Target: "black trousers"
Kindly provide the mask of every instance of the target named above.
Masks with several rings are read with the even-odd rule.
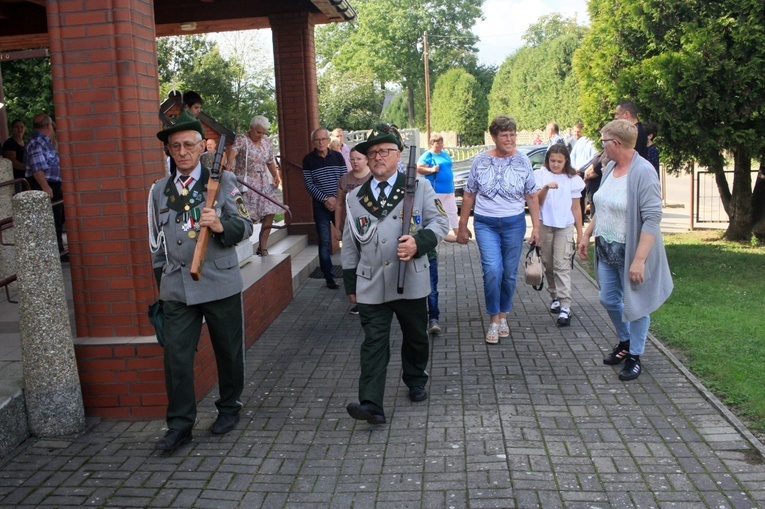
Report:
[[[359,383],[359,402],[369,401],[382,408],[383,404],[388,364],[390,359],[390,333],[393,314],[398,319],[403,337],[401,352],[403,374],[402,379],[407,387],[424,386],[428,380],[427,365],[429,358],[429,339],[427,331],[427,322],[428,318],[426,298],[419,299],[404,299],[378,304],[358,304],[361,322],[365,335],[361,350],[361,373]]]
[[[220,393],[220,397],[215,403],[219,413],[237,414],[243,405],[240,400],[244,383],[244,347],[243,314],[241,292],[227,298],[191,306],[175,301],[164,301],[165,328],[164,363],[166,388],[168,397],[167,422],[168,428],[190,430],[194,425],[197,413],[194,380],[194,359],[201,332],[203,316],[207,324],[216,360]]]

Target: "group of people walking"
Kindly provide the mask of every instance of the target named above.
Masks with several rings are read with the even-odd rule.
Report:
[[[585,260],[594,234],[599,298],[613,322],[619,342],[602,362],[612,365],[627,361],[618,378],[631,381],[638,377],[651,313],[671,294],[672,284],[660,232],[661,198],[659,181],[651,164],[635,152],[636,125],[618,118],[601,129],[601,142],[610,162],[604,167],[600,191],[593,196],[597,212],[584,230],[580,201],[584,185],[564,144],[553,144],[547,151],[544,167],[533,172],[529,159],[516,148],[517,126],[510,116],[497,116],[488,127],[495,146],[475,157],[468,177],[460,215],[454,202],[451,163],[440,136],[431,137],[431,147],[418,160],[417,172],[425,177],[408,192],[400,158],[404,145],[397,128],[386,123],[375,126],[362,143],[344,153],[330,149],[330,132],[322,127],[310,133],[314,149],[303,158],[303,178],[311,199],[319,243],[320,266],[328,289],[339,289],[331,259],[331,243],[342,238],[342,283],[365,334],[360,351],[359,400],[346,406],[349,416],[373,424],[385,424],[384,391],[390,352],[391,321],[395,315],[402,330],[402,377],[412,403],[427,400],[429,333],[439,332],[437,303],[437,247],[444,239],[466,244],[472,236],[469,224],[471,213],[482,266],[486,311],[490,319],[484,340],[493,345],[512,334],[509,321],[526,228],[525,207],[529,210],[532,227],[528,242],[542,247],[551,305],[559,326],[569,326],[573,312],[570,269],[575,252]],[[191,202],[210,174],[199,162],[204,131],[190,115],[157,135],[169,144],[179,173],[159,182],[151,197],[157,231],[165,232],[165,250],[156,249],[153,258],[162,300],[174,300],[168,320],[178,328],[165,343],[165,365],[169,399],[167,435],[156,444],[159,450],[170,451],[190,440],[196,407],[187,387],[189,371],[203,316],[207,320],[221,378],[221,397],[216,404],[220,413],[212,433],[226,433],[236,426],[240,407],[242,359],[241,279],[230,249],[252,231],[253,218],[272,216],[275,211],[243,197],[232,176],[221,179],[224,201],[199,211],[199,223],[210,228],[214,263],[206,262],[202,274],[212,285],[230,276],[237,281],[217,286],[218,292],[193,298],[183,293],[189,274],[190,241],[188,211],[202,206]],[[250,181],[279,183],[264,118],[255,117],[246,136],[237,136],[228,169],[243,168]],[[405,203],[413,215],[409,225],[402,225]]]

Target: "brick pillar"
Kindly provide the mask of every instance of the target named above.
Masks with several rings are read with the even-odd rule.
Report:
[[[55,112],[62,169],[66,216],[66,228],[71,256],[71,268],[78,337],[114,337],[154,335],[146,317],[146,309],[154,294],[147,240],[146,200],[151,182],[163,175],[162,148],[155,136],[158,126],[157,114],[159,102],[153,1],[141,0],[59,0],[47,2],[47,21],[49,30]]]
[[[293,217],[290,234],[308,234],[312,239],[316,238],[312,209],[312,199],[305,189],[302,173],[302,157],[312,149],[310,141],[310,132],[319,126],[318,99],[314,39],[314,20],[310,13],[303,12],[294,14],[274,15],[269,17],[273,38],[277,105],[285,203],[290,207]]]

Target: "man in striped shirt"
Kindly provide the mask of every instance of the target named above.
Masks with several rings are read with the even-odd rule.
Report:
[[[345,160],[340,152],[334,151],[329,148],[330,135],[328,129],[320,128],[311,132],[311,139],[314,149],[303,158],[303,173],[306,189],[313,199],[313,213],[319,241],[319,255],[320,267],[324,275],[328,289],[335,289],[339,287],[335,280],[332,269],[331,250],[331,224],[334,220],[334,212],[337,205],[337,197],[338,181],[347,171]]]

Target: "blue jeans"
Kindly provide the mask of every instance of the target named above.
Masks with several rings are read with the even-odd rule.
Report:
[[[319,260],[320,268],[327,282],[334,281],[334,276],[332,271],[331,248],[331,229],[330,225],[334,220],[334,213],[329,211],[323,204],[313,199],[313,212],[318,238],[318,242]]]
[[[516,285],[517,269],[521,254],[526,228],[525,215],[522,213],[515,216],[498,218],[490,217],[474,214],[474,227],[479,248],[482,267],[485,298],[488,315],[494,316],[502,312],[506,313],[512,310],[512,300]]]
[[[648,329],[650,324],[650,314],[630,322],[622,322],[622,313],[624,308],[623,297],[623,283],[624,269],[623,265],[616,267],[599,260],[597,267],[597,273],[599,288],[599,299],[602,305],[606,310],[615,328],[620,341],[630,341],[630,355],[641,355],[644,351]]]
[[[437,289],[438,281],[438,258],[429,259],[430,265],[430,283],[431,291],[427,298],[428,316],[429,320],[433,319],[438,320],[440,313],[438,305],[438,297],[439,293]]]

